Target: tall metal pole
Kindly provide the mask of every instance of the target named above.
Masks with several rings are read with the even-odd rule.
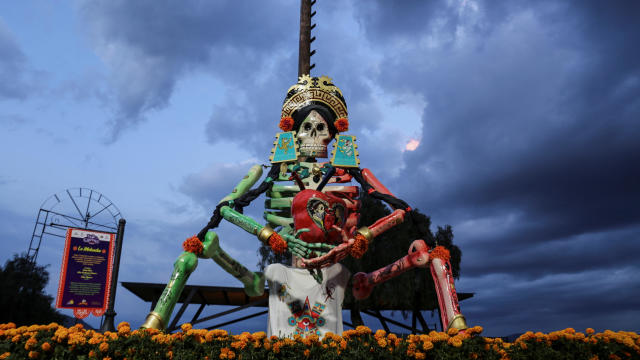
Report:
[[[316,39],[311,37],[311,31],[316,25],[311,23],[311,19],[315,14],[315,10],[312,14],[311,8],[313,4],[315,4],[316,0],[301,0],[300,17],[300,30],[299,53],[298,76],[309,75],[311,70],[316,64],[310,64],[310,57],[316,52],[315,50],[311,51],[311,43]]]
[[[116,236],[116,248],[115,252],[110,292],[108,301],[108,307],[105,313],[105,316],[101,331],[115,331],[114,319],[117,314],[114,310],[115,297],[116,293],[120,261],[124,231],[126,220],[122,218],[119,221]]]

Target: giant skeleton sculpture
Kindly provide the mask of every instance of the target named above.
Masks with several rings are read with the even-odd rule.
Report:
[[[343,134],[348,129],[347,108],[341,91],[327,76],[315,77],[304,75],[289,89],[284,101],[280,126],[283,131],[277,134],[271,158],[272,166],[267,176],[258,187],[250,189],[262,175],[262,165],[255,165],[230,194],[220,201],[207,225],[196,235],[183,242],[184,251],[176,261],[170,280],[152,312],[147,317],[143,328],[164,329],[189,276],[195,269],[199,258],[211,258],[225,270],[242,282],[247,296],[258,296],[264,292],[265,274],[248,270],[221,249],[217,234],[212,231],[224,219],[255,235],[277,253],[289,252],[293,257],[293,263],[306,277],[304,281],[322,283],[324,271],[348,256],[359,258],[366,252],[368,245],[375,237],[411,216],[411,209],[407,203],[397,198],[366,168],[360,169],[355,136]],[[366,299],[375,285],[388,280],[412,268],[429,268],[434,282],[440,308],[441,320],[445,330],[452,327],[462,330],[467,328],[465,320],[460,312],[447,250],[440,246],[429,248],[423,240],[414,240],[406,256],[383,268],[367,274],[358,272],[353,278],[353,294],[356,299]],[[391,214],[376,221],[373,225],[357,228],[360,205],[358,197],[362,191],[384,201],[394,209]],[[267,224],[263,225],[243,214],[243,208],[265,191],[267,197],[264,214]],[[315,159],[329,157],[328,144],[336,139],[330,161],[322,163]],[[340,185],[354,180],[362,186]],[[305,312],[309,314],[308,298]],[[284,286],[280,298],[286,294]]]

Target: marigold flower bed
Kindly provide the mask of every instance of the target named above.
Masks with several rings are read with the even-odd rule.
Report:
[[[183,325],[180,332],[168,334],[153,330],[132,330],[127,322],[118,324],[118,331],[102,333],[84,329],[80,324],[69,328],[54,324],[16,327],[14,323],[0,324],[0,359],[220,359],[455,359],[640,359],[640,338],[637,333],[607,331],[596,334],[593,329],[586,329],[585,333],[577,332],[571,328],[547,334],[528,332],[512,343],[504,342],[499,338],[481,337],[482,327],[476,326],[462,333],[452,328],[448,333],[432,332],[427,335],[411,335],[402,338],[382,330],[373,331],[363,326],[346,331],[342,335],[328,334],[321,339],[316,336],[290,339],[286,338],[269,337],[263,332],[232,335],[223,330],[192,329],[190,324]]]

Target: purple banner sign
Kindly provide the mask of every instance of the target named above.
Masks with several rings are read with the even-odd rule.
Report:
[[[92,313],[96,316],[101,316],[106,310],[111,281],[113,248],[115,241],[115,234],[78,229],[68,229],[66,239],[56,304],[56,308],[63,308],[74,309],[74,315],[79,318],[83,318]]]

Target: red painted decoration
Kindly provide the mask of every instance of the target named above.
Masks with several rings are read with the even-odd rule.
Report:
[[[337,197],[314,190],[307,189],[298,193],[294,198],[292,204],[292,213],[294,221],[294,226],[296,230],[305,228],[310,230],[307,232],[301,233],[299,237],[303,241],[311,243],[318,242],[324,242],[333,244],[342,242],[341,232],[332,227],[334,226],[344,230],[347,216],[347,207],[344,201]]]

